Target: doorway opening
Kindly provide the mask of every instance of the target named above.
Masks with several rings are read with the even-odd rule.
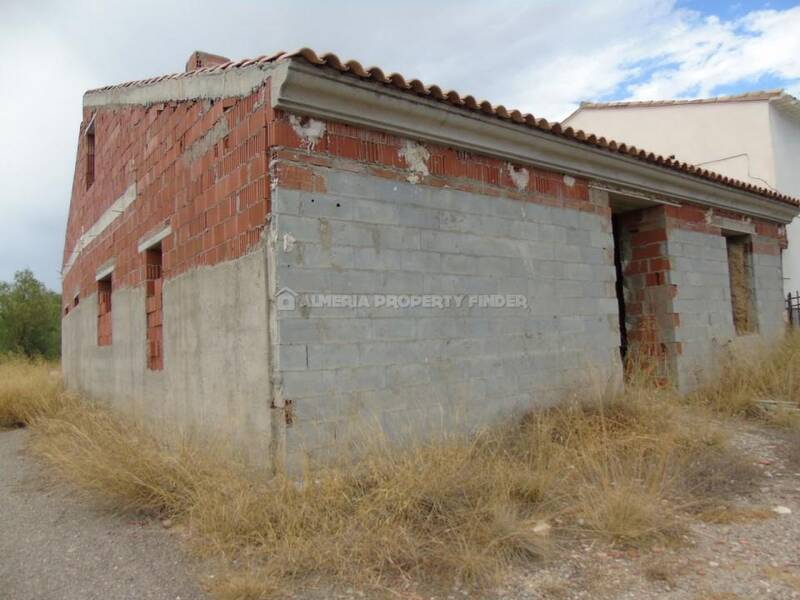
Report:
[[[675,320],[672,311],[673,288],[670,275],[671,268],[667,247],[667,226],[665,206],[644,198],[612,193],[610,197],[616,296],[619,318],[620,356],[627,370],[634,367],[651,369],[660,378],[669,379],[674,371],[674,334]]]
[[[628,336],[626,324],[626,307],[625,296],[624,273],[622,258],[622,243],[620,215],[617,213],[612,215],[613,257],[616,276],[615,279],[615,289],[618,307],[618,312],[620,343],[619,349],[621,358],[624,364],[626,360],[628,351]]]

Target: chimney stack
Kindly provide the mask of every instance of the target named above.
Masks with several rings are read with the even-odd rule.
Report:
[[[190,56],[185,65],[185,72],[193,71],[201,68],[219,65],[230,61],[230,58],[201,51],[195,51]]]

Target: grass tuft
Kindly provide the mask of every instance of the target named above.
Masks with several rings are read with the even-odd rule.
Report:
[[[51,415],[60,410],[70,400],[64,393],[58,365],[50,362],[0,355],[0,418],[0,428],[7,428],[24,426],[39,418]]]
[[[689,400],[703,404],[719,413],[740,417],[757,418],[787,427],[797,426],[797,415],[786,410],[785,406],[800,409],[800,333],[791,331],[778,342],[770,345],[765,342],[758,342],[748,348],[727,351],[719,360],[719,374],[689,396]]]
[[[124,510],[138,510],[164,517],[184,514],[197,502],[199,482],[205,477],[214,477],[206,470],[205,461],[189,446],[166,445],[139,425],[120,418],[101,407],[82,403],[75,403],[60,411],[33,422],[32,448],[62,476],[77,484],[85,490],[96,494],[114,506]]]

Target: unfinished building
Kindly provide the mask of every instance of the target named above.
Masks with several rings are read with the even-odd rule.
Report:
[[[800,210],[794,199],[664,157],[413,80],[306,50],[237,61],[196,52],[182,73],[88,91],[85,96],[63,265],[63,367],[67,386],[158,423],[222,437],[264,464],[281,465],[307,451],[325,452],[358,418],[369,417],[391,431],[411,423],[460,421],[475,426],[514,410],[552,401],[589,370],[616,378],[625,355],[634,351],[656,361],[663,377],[690,389],[715,353],[736,340],[780,336],[784,329],[781,260],[786,225]]]

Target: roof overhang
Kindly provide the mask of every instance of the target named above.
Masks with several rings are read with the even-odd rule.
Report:
[[[213,100],[230,97],[244,97],[262,85],[270,75],[274,67],[274,62],[218,71],[213,70],[190,76],[169,76],[155,79],[145,84],[139,82],[87,91],[83,97],[83,108],[97,108],[111,106],[140,105],[150,105],[165,102],[204,99]]]
[[[561,121],[562,125],[567,125],[579,114],[586,111],[641,109],[653,108],[658,109],[679,108],[700,106],[705,107],[723,104],[757,102],[768,103],[787,115],[796,119],[800,119],[800,100],[781,89],[772,90],[711,98],[644,101],[581,102],[579,106],[568,116]]]
[[[314,66],[301,59],[294,58],[277,63],[271,75],[271,99],[273,107],[294,113],[385,131],[396,135],[463,149],[517,163],[528,164],[574,176],[603,181],[624,188],[673,200],[691,202],[787,224],[800,212],[800,207],[646,162],[505,121],[474,111],[467,111],[445,104],[342,74],[333,69]]]
[[[797,98],[787,93],[781,93],[781,94],[771,99],[769,103],[785,114],[800,122],[800,100]]]
[[[84,94],[84,107],[97,107],[247,96],[270,79],[272,106],[294,113],[342,122],[388,132],[401,136],[472,151],[517,163],[529,164],[575,176],[601,181],[635,192],[661,196],[673,201],[689,201],[784,223],[791,221],[800,210],[796,205],[710,179],[579,141],[572,136],[561,136],[549,130],[525,126],[508,119],[498,119],[494,111],[469,110],[387,85],[380,85],[368,78],[355,77],[328,66],[313,64],[300,54],[255,61],[248,60],[192,73],[178,74],[91,91]]]

